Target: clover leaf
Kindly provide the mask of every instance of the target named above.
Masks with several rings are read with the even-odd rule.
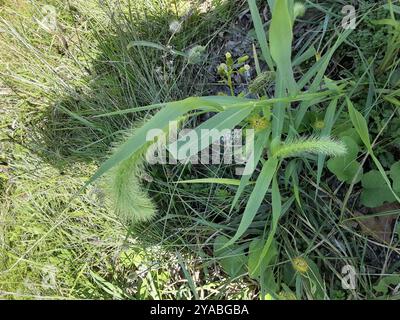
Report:
[[[347,147],[347,154],[343,156],[332,158],[327,162],[327,166],[330,171],[341,181],[349,184],[354,180],[352,179],[357,175],[354,183],[358,183],[361,179],[363,171],[360,164],[357,160],[357,158],[360,148],[356,142],[350,136],[346,136],[341,139]]]
[[[361,181],[363,188],[361,195],[361,203],[365,206],[371,208],[377,207],[382,205],[386,202],[393,202],[396,200],[393,194],[379,171],[375,170],[371,170],[363,176]]]
[[[400,161],[392,165],[390,172],[390,176],[393,181],[393,190],[398,193],[400,193]]]
[[[225,272],[231,277],[235,277],[245,272],[245,265],[247,262],[247,258],[244,251],[243,247],[236,245],[234,245],[224,248],[224,245],[231,240],[224,236],[219,236],[215,239],[214,248],[214,255],[217,259]]]

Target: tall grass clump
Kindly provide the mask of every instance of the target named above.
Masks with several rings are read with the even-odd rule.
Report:
[[[140,221],[148,219],[156,210],[152,200],[142,186],[142,156],[132,155],[114,171],[113,190],[125,190],[116,194],[118,207],[109,208],[103,191],[96,187],[87,189],[84,194],[79,193],[84,181],[93,174],[96,163],[104,160],[111,145],[136,127],[135,122],[145,117],[150,118],[153,112],[139,106],[180,98],[203,90],[205,83],[202,70],[205,65],[188,63],[188,57],[144,46],[129,46],[133,41],[150,41],[172,47],[185,54],[197,45],[206,45],[230,19],[230,12],[237,10],[231,6],[219,6],[215,12],[201,13],[196,10],[188,17],[184,17],[190,7],[188,1],[156,1],[152,2],[132,1],[103,2],[93,1],[7,1],[0,5],[0,45],[1,103],[6,116],[1,118],[1,142],[7,152],[1,153],[0,296],[8,298],[78,298],[155,299],[177,297],[188,298],[194,293],[184,285],[174,288],[175,277],[170,270],[180,269],[176,257],[159,248],[154,256],[150,255],[153,249],[139,247],[135,238],[114,212],[130,221],[135,213]],[[52,28],[45,28],[49,12],[49,6],[54,6],[57,24]],[[177,18],[182,24],[182,31],[172,35],[167,25]]]
[[[256,168],[239,179],[231,179],[234,175],[229,167],[207,168],[200,166],[195,169],[190,164],[179,166],[171,170],[176,179],[167,178],[167,182],[158,182],[168,189],[167,210],[159,212],[155,222],[133,226],[136,232],[147,232],[151,230],[163,242],[182,246],[189,249],[198,248],[198,253],[213,247],[212,254],[231,278],[248,275],[260,283],[260,298],[282,298],[293,294],[294,282],[301,283],[303,293],[299,293],[297,284],[295,297],[325,299],[329,296],[318,265],[308,257],[314,251],[312,246],[320,236],[314,216],[333,215],[336,211],[334,204],[328,209],[322,205],[312,210],[309,204],[328,195],[327,184],[323,181],[326,156],[332,156],[337,164],[355,154],[341,139],[347,135],[332,138],[339,116],[347,116],[348,134],[364,145],[392,197],[397,197],[383,168],[375,155],[364,115],[356,110],[351,100],[361,85],[361,78],[354,82],[327,76],[332,66],[332,60],[338,50],[352,34],[352,29],[341,29],[332,36],[326,46],[321,48],[329,20],[325,17],[321,40],[312,39],[293,53],[293,42],[297,41],[293,32],[296,23],[303,23],[302,19],[307,17],[305,5],[290,0],[272,1],[268,3],[272,18],[266,33],[255,1],[248,0],[260,52],[266,70],[260,70],[258,50],[254,59],[258,75],[271,74],[264,90],[257,90],[268,94],[255,98],[245,93],[235,97],[232,82],[228,80],[231,96],[210,96],[192,97],[178,101],[146,106],[145,109],[159,108],[159,112],[140,129],[133,134],[99,169],[88,182],[92,183],[134,154],[139,153],[145,142],[145,133],[152,129],[166,130],[168,123],[184,115],[190,117],[212,113],[211,118],[194,125],[194,131],[198,134],[197,145],[203,141],[202,149],[220,138],[203,133],[202,129],[227,129],[244,128],[249,124],[258,123],[254,139]],[[214,211],[210,197],[202,207],[200,190],[205,185],[209,185],[205,193],[219,190],[228,202]],[[349,193],[355,182],[356,172],[351,176],[353,183],[340,206],[342,217],[335,216],[333,226],[339,231],[343,216],[348,212],[347,203]],[[189,136],[184,136],[168,146],[171,156],[181,161],[186,160],[175,151],[176,146],[184,143]],[[234,70],[235,64],[231,54],[226,54],[227,70]],[[287,244],[296,234],[303,249]],[[289,263],[279,268],[278,255],[284,255]],[[289,277],[278,278],[273,271],[278,269]],[[201,148],[193,147],[187,156],[194,156]],[[328,265],[329,271],[334,269],[325,259],[320,259],[321,263]],[[340,262],[348,261],[347,257],[340,253]],[[324,221],[318,219],[321,228],[328,227]],[[307,233],[295,224],[300,220]],[[310,5],[310,10],[319,10],[323,7]],[[335,191],[334,198],[328,201],[340,202]],[[309,66],[304,72],[297,63]],[[293,268],[299,260],[303,268]],[[182,195],[195,189],[196,194]],[[318,45],[318,51],[312,46],[310,42]],[[167,164],[161,170],[170,171]],[[184,210],[174,214],[179,206]],[[324,256],[319,250],[315,249],[316,254]],[[311,174],[312,179],[302,180]],[[329,14],[329,10],[323,9],[324,13]],[[197,190],[193,184],[200,184]],[[319,235],[312,237],[313,232]]]

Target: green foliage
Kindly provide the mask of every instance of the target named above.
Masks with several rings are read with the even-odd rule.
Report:
[[[249,248],[248,265],[248,270],[249,276],[256,280],[260,280],[261,276],[265,273],[266,269],[270,267],[274,261],[278,254],[278,250],[275,242],[271,246],[271,248],[266,255],[265,255],[262,260],[259,264],[259,258],[262,253],[265,241],[262,239],[254,239],[250,244]]]
[[[396,201],[396,197],[393,194],[392,190],[387,184],[385,180],[382,176],[380,172],[376,170],[372,170],[364,175],[362,179],[362,184],[363,188],[360,200],[362,204],[366,206],[371,208],[380,206],[387,202],[391,203]],[[393,191],[400,195],[399,183],[400,179],[400,162],[396,162],[396,163],[392,165],[390,172],[390,176],[393,182]]]
[[[232,25],[245,29],[238,12],[243,1],[211,1],[212,9],[201,13],[199,7],[190,7],[188,1],[118,1],[118,6],[103,8],[95,1],[74,1],[67,6],[62,1],[52,0],[59,10],[60,28],[56,34],[38,29],[35,20],[43,18],[40,1],[27,7],[29,13],[1,7],[0,32],[1,73],[0,95],[7,116],[0,119],[0,140],[14,145],[0,154],[0,285],[6,297],[150,299],[234,298],[245,299],[345,299],[396,298],[395,289],[396,278],[377,278],[368,270],[384,274],[396,273],[399,265],[391,261],[399,244],[395,236],[391,245],[370,241],[369,236],[345,221],[361,219],[352,215],[360,206],[374,207],[399,200],[400,188],[399,137],[399,67],[395,58],[398,52],[398,7],[359,0],[356,31],[338,29],[341,5],[338,1],[296,3],[292,0],[267,1],[270,10],[263,11],[256,0],[247,1],[251,14],[258,43],[244,52],[228,47],[231,32],[240,40],[242,30],[230,30]],[[199,151],[198,144],[210,145],[212,136],[200,133],[202,129],[255,129],[254,163],[246,163],[246,175],[238,178],[233,165],[198,165],[186,164],[145,166],[143,155],[152,143],[145,139],[149,129],[160,129],[163,135],[169,121],[182,120],[198,134],[199,139],[188,144],[182,139],[168,146],[171,155],[183,160],[184,154],[174,153],[175,146],[184,145],[192,155]],[[216,70],[220,49],[231,51],[217,71],[232,96],[202,96],[204,92],[215,91],[210,80],[210,70]],[[356,291],[343,290],[338,275],[343,264],[354,265],[359,271]],[[110,149],[111,141],[121,141],[90,181],[99,185],[81,187]],[[20,152],[21,144],[44,157],[40,161]],[[54,268],[58,269],[55,287],[43,282]],[[293,255],[309,257],[293,268]],[[247,79],[238,88],[234,86],[245,73]],[[178,28],[168,30],[171,21],[177,22]],[[144,248],[136,247],[137,241],[150,246]],[[305,7],[309,9],[303,19],[295,19],[304,13]],[[384,48],[382,39],[388,39],[389,46]],[[17,94],[8,97],[8,87]],[[253,75],[253,58],[257,77]],[[382,253],[388,258],[382,263]]]
[[[285,209],[289,208],[294,198],[283,201],[278,178],[279,169],[283,160],[289,157],[300,157],[304,154],[312,154],[338,156],[344,155],[347,151],[345,145],[326,136],[297,139],[293,139],[293,134],[287,131],[288,126],[292,125],[291,121],[286,122],[286,117],[298,111],[291,106],[291,101],[299,101],[304,104],[298,112],[302,112],[322,99],[335,100],[341,95],[339,87],[334,85],[332,81],[326,81],[326,86],[317,91],[317,82],[322,82],[324,67],[315,69],[307,75],[310,79],[317,73],[312,91],[298,91],[309,82],[305,80],[300,89],[295,81],[291,60],[293,33],[293,8],[287,0],[275,2],[269,34],[269,49],[263,39],[267,38],[261,27],[258,14],[253,2],[249,2],[252,10],[257,34],[266,60],[270,52],[277,69],[275,98],[255,100],[232,96],[234,92],[231,76],[236,72],[241,73],[241,65],[247,61],[247,57],[241,57],[235,63],[230,52],[226,54],[226,64],[219,65],[218,72],[231,90],[232,97],[209,97],[191,98],[162,105],[152,105],[145,108],[163,107],[160,111],[142,127],[103,164],[89,182],[93,181],[132,155],[137,153],[145,144],[145,137],[148,130],[158,128],[165,130],[168,122],[183,116],[189,116],[195,110],[197,115],[211,111],[216,113],[213,117],[197,126],[194,131],[198,133],[199,141],[192,141],[193,147],[187,147],[191,154],[180,155],[175,152],[180,145],[185,142],[186,136],[168,146],[172,155],[179,160],[195,154],[199,151],[199,144],[203,148],[212,143],[209,133],[203,133],[203,129],[233,129],[237,126],[244,126],[244,122],[255,123],[251,117],[259,115],[259,119],[264,119],[262,127],[259,120],[255,126],[260,127],[256,132],[257,150],[256,164],[261,163],[261,169],[241,217],[235,233],[231,238],[219,237],[214,249],[214,254],[221,258],[223,268],[232,276],[237,276],[241,271],[244,260],[242,248],[236,243],[249,231],[271,186],[272,210],[269,232],[264,234],[264,243],[252,244],[252,251],[256,250],[259,254],[257,258],[251,254],[251,271],[253,275],[262,274],[261,264],[272,254],[279,221]],[[250,174],[241,179],[231,210],[234,208],[250,178]],[[283,134],[288,136],[287,141],[280,141]],[[329,61],[325,57],[324,61],[326,69]],[[268,160],[263,159],[263,154],[268,154]],[[214,184],[215,180],[212,179],[207,181]],[[230,254],[233,258],[228,258],[228,253],[238,253]],[[220,138],[213,135],[214,140]],[[271,118],[271,128],[268,126]]]
[[[379,171],[373,170],[364,174],[361,181],[363,189],[360,200],[361,200],[361,203],[367,207],[377,207],[382,205],[386,202],[392,202],[396,200]]]
[[[230,277],[236,277],[245,272],[246,258],[244,252],[244,247],[236,245],[226,246],[229,241],[227,237],[223,236],[219,236],[215,239],[214,246],[214,254],[216,258],[217,258],[223,269]]]
[[[341,181],[345,182],[349,184],[353,182],[358,183],[361,179],[363,171],[360,164],[357,160],[360,148],[354,140],[350,137],[344,136],[342,139],[345,145],[347,150],[347,155],[341,156],[328,160],[327,165],[328,169]]]
[[[396,293],[396,288],[400,282],[400,276],[396,275],[389,275],[391,276],[386,276],[382,277],[379,281],[374,287],[375,290],[382,295],[382,298],[386,299],[390,297],[390,291],[394,291],[397,296],[399,295],[398,290]]]
[[[277,83],[284,83],[290,94],[293,95],[297,92],[297,87],[292,68],[292,61],[291,57],[292,53],[293,30],[293,23],[291,16],[293,16],[289,9],[288,1],[276,1],[274,7],[272,14],[272,18],[269,33],[270,49],[272,58],[275,62],[277,66]]]
[[[400,193],[400,161],[393,164],[390,170],[390,174],[391,178],[393,181],[393,190],[398,193]]]

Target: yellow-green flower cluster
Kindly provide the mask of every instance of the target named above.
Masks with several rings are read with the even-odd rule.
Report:
[[[297,257],[293,259],[292,264],[294,269],[298,272],[302,274],[305,274],[309,270],[309,266],[305,259],[301,257]]]
[[[259,115],[252,115],[248,120],[250,127],[256,131],[260,131],[266,129],[270,124],[269,120],[266,118]]]

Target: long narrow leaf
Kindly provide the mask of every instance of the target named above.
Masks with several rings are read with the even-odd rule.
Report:
[[[256,0],[248,0],[248,2],[255,30],[257,37],[257,39],[260,45],[262,54],[270,70],[273,71],[274,67],[272,59],[270,53],[266,37],[266,34],[264,30],[259,11],[257,7]]]
[[[286,0],[275,1],[275,6],[273,11],[271,24],[269,32],[270,48],[272,59],[276,62],[278,75],[289,91],[291,95],[294,95],[297,90],[297,86],[293,74],[291,57],[292,51],[292,43],[293,39],[292,22],[291,16],[289,12],[288,1]]]
[[[255,269],[257,269],[269,251],[273,242],[276,232],[278,226],[278,222],[280,217],[282,213],[282,204],[280,192],[276,177],[274,177],[272,184],[272,224],[268,236],[267,240],[260,255],[258,263]]]
[[[230,211],[232,211],[249,181],[257,165],[260,160],[265,147],[269,138],[270,132],[266,133],[267,132],[261,132],[258,136],[255,142],[253,163],[247,162],[245,168],[245,172],[248,172],[248,174],[242,176],[239,186],[232,203]],[[254,170],[250,170],[251,167]]]
[[[226,245],[227,246],[234,244],[246,231],[251,224],[268,190],[272,180],[276,172],[278,165],[278,161],[275,157],[271,157],[266,161],[258,178],[255,186],[251,194],[248,202],[244,211],[242,219],[236,233],[230,240]]]
[[[228,185],[239,186],[241,182],[241,181],[237,179],[217,178],[206,178],[202,179],[197,179],[178,181],[175,183],[180,184],[217,184]]]
[[[338,99],[334,99],[329,105],[326,112],[324,120],[324,127],[321,134],[322,137],[329,137],[331,133],[333,127],[334,117],[337,106]],[[326,157],[326,155],[319,154],[318,157],[317,178],[317,186],[319,186]]]
[[[173,143],[168,146],[171,153],[176,159],[181,160],[185,159],[196,154],[200,151],[219,139],[224,134],[224,130],[228,129],[232,129],[249,115],[253,109],[252,105],[244,107],[241,106],[229,109],[219,113],[196,128],[189,134],[185,135]],[[184,144],[185,146],[185,150],[189,150],[189,152],[185,154],[179,154],[180,147]],[[198,137],[198,139],[190,139],[189,142],[186,142],[187,139],[193,137]]]

